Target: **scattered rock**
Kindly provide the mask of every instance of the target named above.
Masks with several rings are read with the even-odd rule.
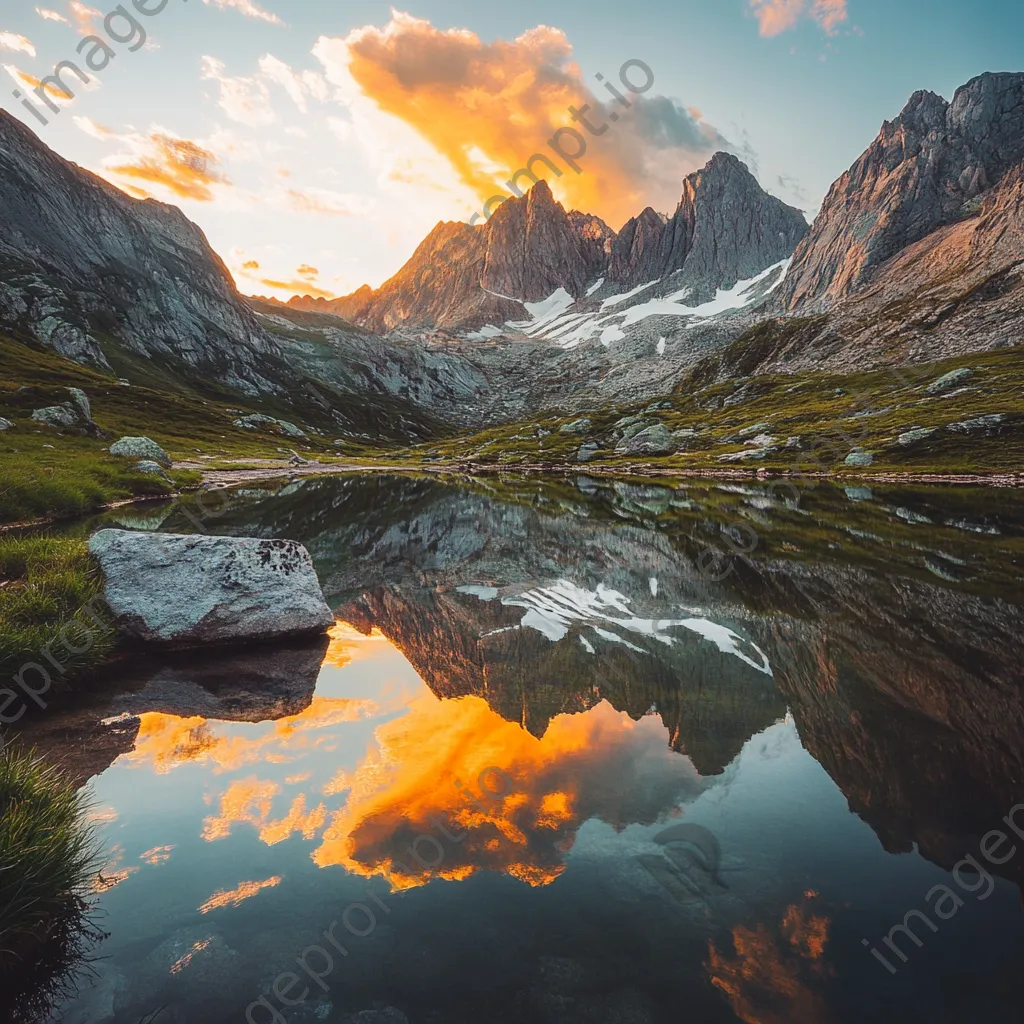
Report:
[[[581,418],[570,423],[564,424],[560,427],[560,433],[574,435],[583,435],[589,432],[592,426],[592,421],[588,418]]]
[[[766,431],[771,427],[771,423],[767,422],[761,422],[745,428],[737,432],[734,436],[738,439],[743,440]]]
[[[72,428],[78,425],[80,418],[76,409],[68,402],[60,405],[34,410],[31,415],[31,420],[56,428]]]
[[[903,447],[909,446],[927,438],[936,433],[937,428],[916,428],[898,435],[897,442]]]
[[[78,413],[81,419],[87,423],[92,421],[90,401],[84,392],[77,388],[68,388],[71,399],[71,403]]]
[[[778,450],[773,447],[750,449],[739,452],[717,456],[719,462],[736,462],[748,459],[755,460],[762,460]]]
[[[147,437],[123,437],[112,445],[109,451],[113,456],[133,458],[157,462],[165,468],[170,468],[173,464],[169,456],[158,444]]]
[[[155,461],[147,460],[142,460],[136,464],[135,469],[139,472],[145,474],[159,475],[165,479],[169,479],[164,468]]]
[[[936,395],[949,390],[959,384],[973,377],[974,373],[970,368],[962,368],[950,372],[937,379],[926,389],[928,394]]]
[[[119,530],[103,530],[92,536],[88,548],[99,561],[105,580],[104,596],[122,633],[134,640],[161,645],[186,646],[276,639],[285,636],[324,632],[335,620],[325,600],[309,555],[303,545],[288,540],[133,533]]]
[[[954,423],[948,424],[946,429],[958,433],[989,433],[996,432],[1005,419],[1004,414],[990,414]]]
[[[845,466],[858,467],[868,467],[872,465],[874,460],[873,454],[862,449],[854,449],[846,458],[844,462]]]
[[[130,381],[126,379],[122,378],[117,380],[117,385],[119,386],[126,387],[130,387],[131,385]]]
[[[754,444],[760,447],[767,447],[775,445],[778,439],[774,435],[763,433],[756,436],[751,440]]]
[[[14,428],[14,423],[0,416],[0,433]]]
[[[867,487],[847,487],[844,489],[847,498],[852,501],[868,501],[873,500],[873,492],[871,488]]]
[[[234,421],[234,425],[243,429],[255,430],[267,427],[276,428],[285,435],[306,440],[307,435],[303,430],[291,423],[261,414],[250,414]]]
[[[634,455],[644,454],[653,455],[673,454],[677,449],[678,441],[664,424],[657,424],[643,429],[631,437],[623,439],[616,448],[616,452]]]
[[[599,450],[599,446],[593,443],[589,443],[581,446],[577,452],[576,457],[576,462],[588,462],[595,458]]]

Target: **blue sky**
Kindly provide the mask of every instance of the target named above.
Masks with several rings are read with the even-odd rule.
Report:
[[[300,290],[342,295],[366,281],[376,286],[397,269],[438,219],[467,219],[531,154],[544,148],[558,127],[573,125],[566,106],[588,101],[605,115],[620,109],[593,76],[599,72],[615,83],[624,60],[638,60],[650,67],[655,85],[579,158],[580,169],[551,182],[559,199],[604,216],[614,227],[647,204],[671,213],[683,175],[700,167],[715,148],[731,148],[749,161],[765,188],[813,215],[827,190],[917,88],[930,89],[950,98],[957,86],[985,70],[1022,70],[1023,8],[996,0],[962,3],[916,0],[669,0],[636,3],[566,0],[556,5],[528,0],[505,6],[443,0],[423,0],[398,9],[365,0],[171,0],[153,17],[136,16],[147,32],[146,43],[130,53],[132,29],[124,20],[112,23],[127,44],[104,35],[103,18],[115,5],[74,0],[8,1],[0,15],[1,105],[35,129],[48,146],[136,194],[175,203],[202,226],[245,292],[286,296]],[[74,53],[91,27],[116,54],[85,89],[71,76],[76,96],[43,126],[13,97]],[[161,0],[138,0],[152,10]]]

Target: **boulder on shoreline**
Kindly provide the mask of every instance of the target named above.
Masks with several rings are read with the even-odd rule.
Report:
[[[122,457],[152,461],[167,469],[172,468],[173,462],[166,452],[155,442],[147,437],[122,437],[111,446],[109,450],[112,455]]]
[[[139,642],[166,646],[187,647],[280,639],[284,637],[321,633],[334,623],[334,615],[326,603],[308,551],[296,541],[130,532],[110,529],[94,534],[88,548],[98,560],[104,576],[104,595],[122,635]]]

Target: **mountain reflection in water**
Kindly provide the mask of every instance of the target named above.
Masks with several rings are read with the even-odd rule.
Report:
[[[388,904],[379,924],[299,1006],[281,1010],[285,1020],[452,1022],[669,1022],[682,1014],[707,1022],[1015,1021],[1022,997],[1024,851],[1000,866],[991,898],[966,902],[891,975],[867,953],[937,884],[956,886],[950,871],[1024,795],[1024,703],[1016,640],[1023,624],[1017,570],[1024,547],[1024,506],[1013,492],[814,489],[799,510],[774,501],[760,485],[645,487],[591,481],[434,481],[335,477],[243,491],[213,528],[226,534],[293,537],[309,547],[338,620],[328,643],[141,664],[86,701],[53,710],[26,729],[28,739],[94,787],[97,820],[111,852],[103,883],[104,958],[61,1020],[132,1022],[164,1005],[163,1022],[236,1020],[368,886]],[[761,542],[724,580],[707,580],[695,566],[704,549],[728,550],[723,531],[739,521],[754,523]],[[444,861],[430,868],[410,854],[418,835],[444,837]],[[188,531],[171,513],[132,511],[132,527]],[[512,780],[509,793],[488,794],[488,769]]]

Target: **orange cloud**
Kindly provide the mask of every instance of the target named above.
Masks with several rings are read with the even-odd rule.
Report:
[[[34,90],[43,85],[41,80],[30,74],[23,72],[15,66],[5,64],[4,69],[12,79],[21,85],[27,90]],[[44,90],[46,95],[59,102],[71,102],[74,96],[47,81]]]
[[[847,0],[811,0],[811,5],[808,10],[808,0],[750,0],[750,8],[759,22],[761,36],[772,37],[794,28],[800,19],[806,15],[812,19],[829,35],[835,35],[840,24],[848,20]]]
[[[802,905],[788,906],[778,929],[759,924],[753,929],[741,925],[733,929],[732,938],[735,956],[720,952],[713,943],[709,943],[709,960],[706,966],[713,985],[724,993],[737,1017],[748,1024],[829,1024],[833,1019],[821,990],[821,982],[829,973],[823,959],[830,923],[827,917],[811,913],[809,901],[816,896],[808,892]]]
[[[336,297],[334,293],[318,288],[305,279],[284,280],[266,279],[259,279],[259,283],[267,288],[291,293],[297,295],[308,295],[314,298],[324,298],[328,299]]]
[[[115,179],[137,180],[160,185],[179,197],[206,202],[212,201],[214,196],[210,186],[230,184],[229,178],[216,170],[219,161],[213,153],[193,141],[177,138],[161,133],[153,133],[145,140],[137,140],[137,153],[125,162],[114,161],[106,164],[104,169]]]
[[[343,40],[321,39],[313,51],[326,66],[329,80],[340,86],[352,83],[381,110],[407,123],[448,160],[462,182],[482,200],[512,191],[505,183],[537,152],[546,155],[552,166],[534,160],[532,169],[566,205],[598,214],[617,227],[648,203],[673,211],[679,200],[681,177],[704,164],[714,151],[730,147],[719,132],[664,95],[629,93],[619,80],[619,68],[605,68],[609,84],[629,97],[628,111],[595,83],[588,84],[572,58],[572,47],[562,30],[541,25],[510,41],[485,42],[467,29],[440,30],[423,20],[395,11],[384,29],[369,26],[355,30]],[[582,173],[576,173],[551,149],[551,139],[567,154],[579,152],[579,143],[568,131],[579,130],[587,148],[577,161]],[[583,113],[598,134],[590,135],[581,122],[573,123],[570,106]],[[646,73],[635,65],[625,73],[639,87],[645,83]],[[533,181],[523,176],[518,185],[528,187]]]
[[[815,0],[811,10],[811,16],[822,28],[829,35],[835,35],[838,30],[839,25],[848,20],[848,13],[845,0]]]
[[[375,734],[379,748],[369,754],[353,773],[340,773],[325,786],[325,796],[348,791],[345,805],[335,812],[313,859],[320,866],[343,865],[348,871],[368,877],[384,873],[397,888],[415,887],[431,877],[464,878],[479,870],[499,870],[534,886],[548,884],[564,871],[564,857],[582,823],[597,816],[618,829],[632,822],[653,823],[684,794],[699,791],[699,778],[690,761],[670,751],[663,723],[651,716],[635,722],[604,701],[583,714],[557,716],[539,740],[516,723],[503,719],[478,697],[442,700],[430,695],[413,700],[404,716],[382,725]],[[419,836],[433,836],[443,847],[444,859],[433,868],[420,864],[408,850]],[[424,861],[437,860],[437,847],[425,838],[419,845]],[[461,842],[447,842],[435,825],[440,819],[454,835],[466,833]],[[499,793],[511,782],[513,789],[502,799],[487,799],[482,786]]]
[[[296,212],[333,216],[348,216],[361,211],[365,206],[365,202],[357,197],[346,195],[323,189],[311,188],[307,189],[288,189],[287,194],[288,206]]]
[[[234,890],[223,890],[216,893],[208,900],[198,908],[202,914],[206,914],[213,910],[229,906],[237,906],[265,889],[278,886],[284,880],[279,875],[262,881],[252,881],[240,883]]]
[[[260,263],[255,260],[250,260],[243,263],[243,270],[260,270]]]
[[[315,277],[319,276],[320,271],[318,269],[307,264],[302,264],[297,270],[297,274],[301,277],[315,278]]]

